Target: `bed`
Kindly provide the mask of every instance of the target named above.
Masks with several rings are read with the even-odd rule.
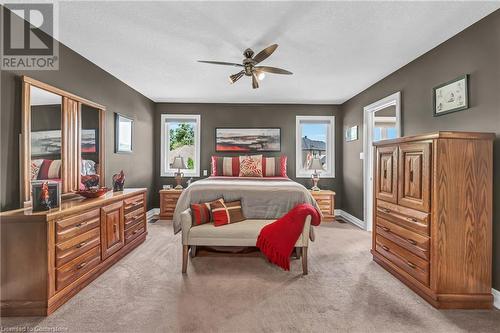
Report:
[[[174,212],[173,221],[174,233],[181,231],[181,213],[190,207],[190,204],[197,203],[207,202],[222,198],[227,201],[241,200],[243,213],[247,219],[277,219],[286,213],[297,204],[303,203],[307,203],[316,207],[319,212],[319,207],[309,191],[302,185],[286,177],[228,177],[212,176],[205,179],[194,182],[184,190],[179,198]]]

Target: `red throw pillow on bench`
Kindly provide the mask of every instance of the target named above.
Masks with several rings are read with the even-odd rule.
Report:
[[[195,225],[199,225],[210,222],[211,220],[211,213],[210,204],[212,203],[203,203],[199,204],[190,204],[193,218],[193,224]]]
[[[218,199],[220,200],[215,201],[210,204],[213,219],[215,227],[238,222],[245,220],[242,212],[241,201],[226,202],[222,199]]]

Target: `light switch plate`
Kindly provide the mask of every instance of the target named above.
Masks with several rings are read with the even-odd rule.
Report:
[[[203,176],[207,176],[208,174],[208,170],[203,170]]]
[[[364,152],[360,152],[359,157],[361,160],[364,160]]]

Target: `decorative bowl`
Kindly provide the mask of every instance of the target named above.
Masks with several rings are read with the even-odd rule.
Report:
[[[86,198],[95,198],[99,197],[103,195],[110,190],[110,189],[106,187],[101,187],[101,188],[82,190],[76,191],[77,194],[82,196]]]

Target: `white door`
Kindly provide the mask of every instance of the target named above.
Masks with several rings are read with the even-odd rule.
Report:
[[[364,162],[364,221],[366,226],[366,230],[372,230],[373,208],[373,167],[374,157],[373,142],[381,140],[396,138],[401,136],[401,125],[400,121],[401,115],[401,110],[400,101],[401,93],[398,92],[369,105],[364,108],[364,150],[363,154]]]

